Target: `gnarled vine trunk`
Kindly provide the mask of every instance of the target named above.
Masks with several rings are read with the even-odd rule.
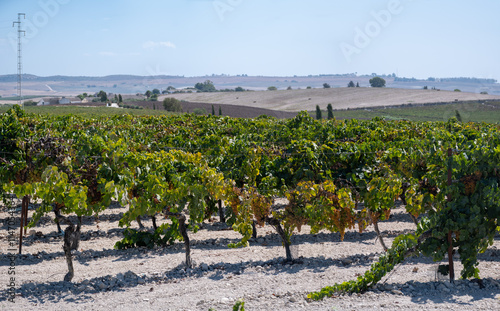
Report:
[[[287,235],[281,224],[279,220],[275,218],[268,218],[266,221],[275,229],[281,238],[282,240],[283,246],[285,247],[286,257],[285,262],[293,262],[293,258],[290,247],[291,245],[290,240],[290,236]]]
[[[187,232],[186,223],[185,225],[186,218],[183,214],[177,217],[177,218],[179,222],[179,228],[183,237],[185,246],[186,260],[186,265],[188,268],[192,267],[192,262],[190,252],[190,241]]]
[[[68,273],[64,276],[64,281],[70,282],[74,276],[74,270],[71,251],[77,249],[79,245],[81,229],[81,225],[82,221],[81,216],[78,217],[78,223],[76,227],[69,219],[63,216],[59,216],[59,220],[62,220],[69,225],[68,226],[65,231],[64,236],[64,242],[63,249],[65,254],[66,260],[68,267]]]

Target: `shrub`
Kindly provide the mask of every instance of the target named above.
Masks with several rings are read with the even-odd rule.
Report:
[[[207,113],[205,109],[203,108],[195,108],[193,111],[194,114],[199,115],[206,115]]]
[[[182,112],[182,107],[179,100],[175,98],[171,97],[168,97],[163,100],[163,105],[165,109],[165,110],[173,112]]]

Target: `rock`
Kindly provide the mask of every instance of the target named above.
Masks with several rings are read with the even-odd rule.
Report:
[[[144,279],[142,278],[138,278],[137,281],[138,284],[142,284],[141,285],[146,283]]]
[[[124,279],[124,275],[121,273],[119,273],[116,275],[116,279],[120,281],[123,281]]]
[[[450,289],[453,289],[454,288],[454,284],[450,282],[444,282],[444,285]]]
[[[100,281],[96,284],[99,289],[103,290],[107,289],[107,286],[104,282]]]
[[[391,290],[392,293],[396,295],[403,295],[403,292],[399,290],[395,289]]]
[[[138,276],[133,272],[131,271],[129,271],[125,273],[124,277],[128,279],[137,279]]]
[[[293,303],[294,303],[298,301],[295,297],[292,297],[288,300]]]
[[[436,288],[436,290],[441,291],[447,293],[451,292],[451,290],[442,283],[443,284],[438,285]]]
[[[83,292],[84,291],[88,288],[87,285],[81,285],[77,287],[77,291],[79,292]]]
[[[202,263],[200,266],[201,270],[204,271],[208,271],[209,269],[208,265],[206,263]]]

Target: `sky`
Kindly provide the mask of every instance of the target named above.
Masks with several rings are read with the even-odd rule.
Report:
[[[356,73],[360,74],[396,74],[401,77],[471,77],[500,79],[500,0],[360,0],[354,1],[320,0],[64,0],[0,0],[0,75],[17,73],[17,27],[18,13],[26,13],[20,18],[23,31],[22,44],[23,73],[39,75],[102,76],[116,74],[201,76],[213,74],[279,76]]]

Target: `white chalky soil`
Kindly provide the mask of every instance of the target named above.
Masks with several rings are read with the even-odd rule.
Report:
[[[190,232],[195,267],[187,270],[183,264],[185,258],[183,241],[164,248],[113,250],[114,244],[123,237],[118,222],[121,216],[128,209],[114,206],[101,214],[99,223],[92,217],[85,218],[82,228],[82,240],[77,251],[73,251],[75,276],[71,283],[63,282],[67,267],[62,247],[64,241],[56,232],[56,226],[50,217],[45,217],[33,230],[39,234],[25,236],[22,256],[17,257],[15,269],[15,304],[6,300],[10,261],[6,255],[8,246],[6,225],[0,230],[1,268],[0,310],[210,310],[231,310],[237,299],[244,299],[246,310],[390,310],[396,309],[423,310],[500,310],[500,241],[498,235],[493,246],[480,256],[479,270],[486,288],[481,290],[477,283],[459,280],[450,285],[446,277],[435,274],[438,264],[425,257],[411,258],[384,277],[377,287],[365,293],[329,298],[317,302],[305,299],[308,293],[336,283],[353,279],[366,271],[382,250],[371,226],[361,234],[353,230],[348,231],[342,243],[338,233],[321,232],[312,236],[306,226],[292,237],[294,245],[292,251],[299,260],[292,265],[283,263],[285,252],[277,235],[270,226],[258,228],[258,238],[246,248],[230,249],[226,244],[239,240],[239,234],[218,223],[205,223],[197,233]],[[415,226],[402,208],[395,208],[390,220],[379,224],[388,246],[398,234],[414,231]],[[459,259],[455,258],[456,276],[461,275]],[[151,227],[151,222],[145,218],[142,223]],[[7,214],[3,209],[0,217],[6,220]]]

